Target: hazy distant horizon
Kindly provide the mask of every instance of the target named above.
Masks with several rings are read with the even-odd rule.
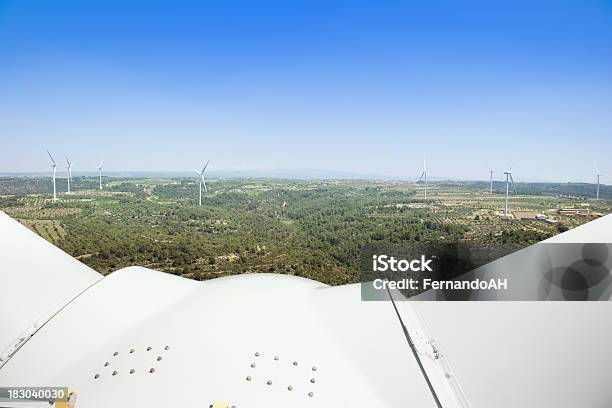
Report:
[[[416,182],[420,178],[417,176],[405,176],[374,174],[364,174],[324,169],[267,169],[233,170],[229,169],[206,172],[207,179],[255,179],[302,180],[353,180],[378,181]],[[198,178],[193,171],[175,170],[150,170],[146,171],[132,170],[104,170],[103,175],[107,177],[128,178]],[[530,178],[518,178],[514,172],[515,183],[554,183],[563,184],[568,183],[595,184],[595,180],[591,181],[571,180],[542,180]],[[456,178],[445,176],[428,176],[428,182],[489,182],[489,178]],[[0,172],[0,177],[47,177],[52,175],[52,171],[10,172]],[[82,171],[73,170],[73,177],[98,177],[98,170]],[[494,182],[505,182],[505,177],[502,172],[493,177]],[[57,178],[65,178],[67,173],[64,169],[58,168]],[[602,177],[600,184],[607,185]]]

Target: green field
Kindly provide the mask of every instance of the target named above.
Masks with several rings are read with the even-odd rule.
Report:
[[[602,185],[602,200],[593,200],[593,186],[589,184],[517,184],[518,194],[509,196],[512,211],[535,211],[555,218],[559,224],[503,217],[498,213],[503,207],[503,183],[496,183],[493,195],[488,195],[488,183],[468,182],[439,182],[429,186],[427,201],[423,196],[423,186],[414,183],[362,181],[318,181],[225,179],[208,181],[209,190],[201,207],[197,205],[198,185],[194,179],[146,179],[106,178],[104,191],[96,190],[97,178],[75,177],[72,195],[65,194],[65,179],[58,180],[59,202],[51,202],[49,178],[0,177],[0,209],[15,218],[35,232],[95,269],[105,274],[129,265],[139,265],[197,279],[206,279],[232,274],[252,272],[275,272],[307,277],[331,284],[358,282],[361,248],[372,243],[410,244],[416,242],[464,242],[511,243],[526,246],[591,220],[585,216],[556,214],[559,207],[586,208],[605,214],[612,212],[612,187]]]

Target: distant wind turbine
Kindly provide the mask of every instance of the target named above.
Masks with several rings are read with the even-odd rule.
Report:
[[[492,170],[490,170],[490,195],[492,195],[493,179],[493,175],[494,171]]]
[[[68,174],[67,185],[67,193],[70,194],[71,192],[71,184],[70,184],[72,180],[72,165],[67,156],[66,155],[67,167]]]
[[[47,152],[52,162],[51,166],[53,170],[52,184],[53,186],[53,200],[55,203],[57,199],[56,192],[56,169],[57,165],[55,161],[49,151],[48,149]]]
[[[199,204],[201,207],[202,203],[202,186],[204,186],[205,193],[206,191],[207,193],[207,189],[204,177],[204,173],[209,163],[209,161],[207,161],[205,165],[201,171],[194,170],[196,174],[200,175],[199,190]]]
[[[596,199],[599,199],[600,193],[600,177],[605,175],[602,175],[599,170],[596,166],[597,189],[596,187]]]
[[[102,167],[104,160],[104,158],[102,158],[98,166],[99,174],[99,189],[102,190]]]
[[[512,174],[512,169],[511,167],[508,171],[504,172],[504,173],[506,177],[506,185],[505,204],[505,208],[504,215],[507,217],[509,214],[508,206],[509,192],[509,185],[511,182],[515,193],[516,195],[516,190],[513,179]]]
[[[427,177],[426,164],[426,160],[424,156],[423,163],[423,171],[419,179],[419,182],[423,181],[424,183],[424,198],[426,201],[427,197]]]

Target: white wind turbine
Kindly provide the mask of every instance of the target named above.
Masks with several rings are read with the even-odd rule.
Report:
[[[67,167],[68,174],[67,183],[67,193],[70,194],[71,192],[71,184],[70,184],[72,180],[72,165],[67,156],[66,155]]]
[[[102,167],[104,160],[104,158],[102,158],[97,168],[98,168],[99,174],[99,189],[102,190]]]
[[[204,177],[204,173],[209,163],[209,161],[207,161],[205,165],[201,171],[194,170],[196,174],[200,175],[199,190],[199,204],[201,207],[202,203],[202,186],[204,186],[205,193],[206,191],[207,193],[207,189]]]
[[[427,177],[426,164],[426,160],[424,156],[423,163],[423,171],[419,179],[419,182],[423,181],[424,183],[424,198],[426,201],[427,197]]]
[[[57,199],[56,192],[56,169],[57,165],[49,151],[47,149],[47,152],[52,162],[51,166],[53,170],[52,184],[53,186],[53,199],[54,203]]]
[[[506,185],[505,204],[505,208],[504,215],[507,217],[509,214],[508,206],[509,190],[509,185],[511,182],[515,193],[516,195],[516,190],[513,179],[512,174],[512,169],[511,167],[508,171],[504,172],[504,173],[506,177]]]
[[[599,199],[600,191],[600,177],[605,175],[599,173],[601,172],[599,170],[596,166],[597,189],[596,187],[596,199]]]

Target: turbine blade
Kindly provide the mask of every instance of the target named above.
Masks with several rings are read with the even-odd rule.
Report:
[[[71,164],[67,156],[66,157],[66,161],[67,161],[69,168],[71,165]]]
[[[204,187],[205,192],[207,192],[207,188],[203,175],[201,179]]]
[[[210,161],[211,160],[208,160],[205,165],[203,169],[202,168],[202,172],[203,174],[206,169]]]
[[[50,158],[53,163],[53,165],[56,165],[56,163],[48,149],[47,148],[47,152]]]
[[[102,158],[100,162],[98,167],[99,169],[102,168],[103,162],[104,162],[104,158]]]

